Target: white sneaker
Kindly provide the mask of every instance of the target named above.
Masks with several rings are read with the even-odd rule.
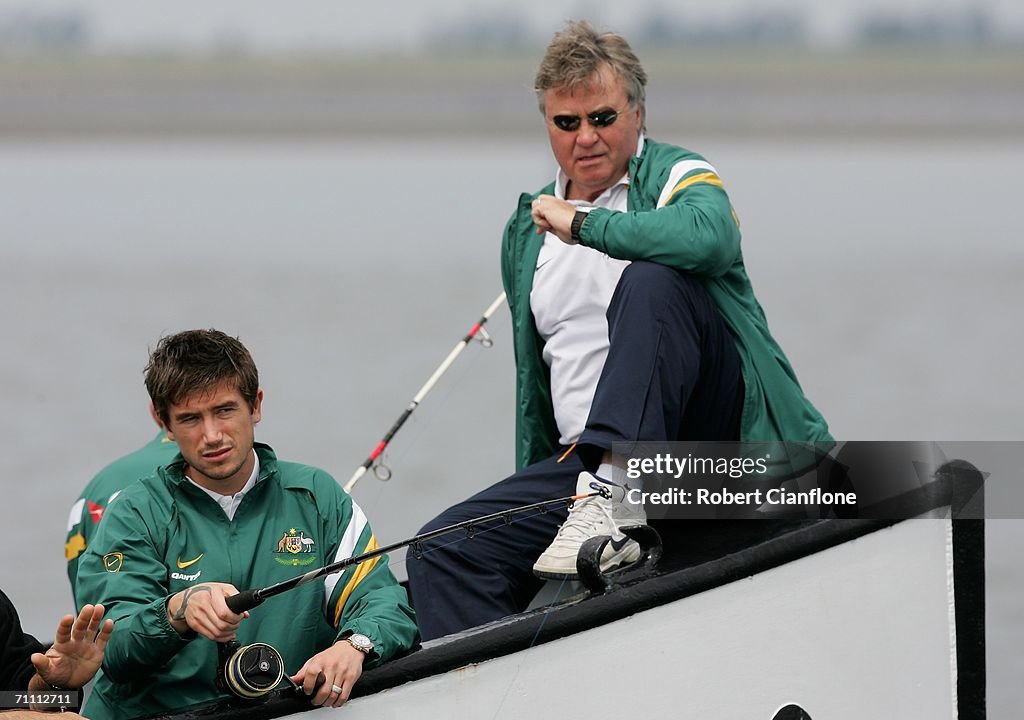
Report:
[[[626,490],[621,486],[598,477],[588,472],[583,472],[579,475],[576,494],[587,494],[599,489],[611,490],[611,499],[596,496],[576,501],[552,543],[534,564],[533,569],[535,576],[547,579],[577,579],[578,575],[576,565],[577,555],[582,544],[589,538],[606,535],[613,538],[604,548],[601,559],[601,570],[605,571],[640,560],[641,552],[639,545],[621,532],[620,528],[646,524],[646,514],[642,505],[626,502]]]

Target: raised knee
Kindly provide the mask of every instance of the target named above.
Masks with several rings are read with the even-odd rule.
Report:
[[[647,261],[634,261],[623,270],[618,289],[633,296],[638,294],[662,297],[672,293],[680,293],[684,295],[702,294],[707,292],[700,280],[692,275],[667,266]]]
[[[623,271],[620,282],[630,282],[647,284],[653,282],[669,282],[677,271],[667,266],[648,261],[637,260],[630,263]]]

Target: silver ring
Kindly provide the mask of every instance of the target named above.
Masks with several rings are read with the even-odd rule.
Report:
[[[339,695],[343,692],[343,688],[335,684],[332,684],[332,692]]]

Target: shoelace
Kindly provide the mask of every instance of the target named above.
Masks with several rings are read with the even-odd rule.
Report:
[[[573,540],[583,541],[595,535],[594,529],[602,520],[602,516],[613,530],[612,535],[616,538],[621,537],[611,513],[610,504],[597,497],[592,497],[576,502],[565,521],[557,533],[557,537]]]

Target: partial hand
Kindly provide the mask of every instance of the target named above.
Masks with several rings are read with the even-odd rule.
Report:
[[[102,605],[85,605],[77,617],[66,615],[59,621],[54,644],[44,653],[33,653],[31,660],[40,678],[50,685],[70,689],[78,689],[90,681],[102,663],[104,651],[113,629],[113,620],[102,621],[105,610]]]
[[[238,590],[229,583],[210,582],[193,586],[172,596],[167,604],[167,615],[173,627],[180,633],[185,633],[190,629],[216,642],[226,642],[234,639],[242,619],[249,617],[249,613],[235,614],[227,606],[224,598],[237,594]]]
[[[538,234],[552,232],[563,242],[567,244],[576,244],[571,237],[571,225],[577,209],[573,204],[549,195],[541,195],[532,202],[532,218],[537,227]]]
[[[313,695],[311,701],[313,705],[322,706],[339,707],[348,700],[354,685],[361,675],[365,654],[355,648],[349,643],[343,640],[337,642],[331,647],[310,658],[291,679],[297,684],[301,684],[303,691],[308,695]]]

